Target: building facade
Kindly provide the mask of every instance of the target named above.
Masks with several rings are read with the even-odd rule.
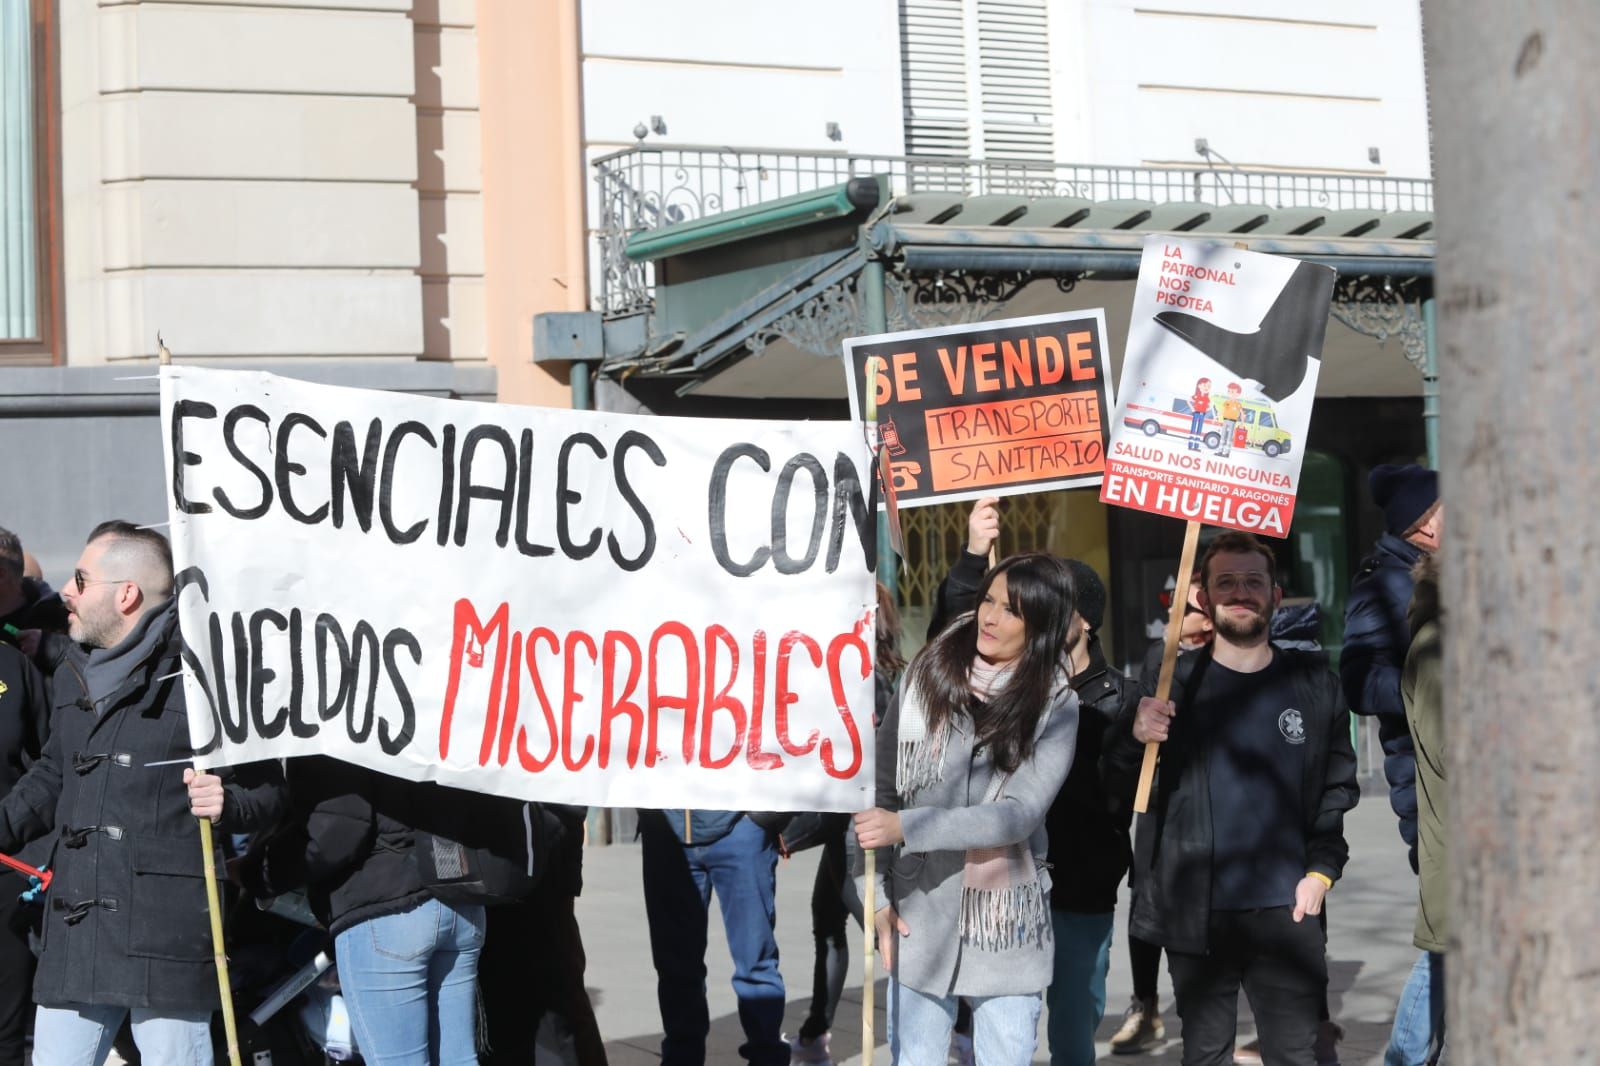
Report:
[[[152,363],[159,333],[180,361],[265,368],[322,381],[518,403],[569,405],[567,351],[535,351],[536,315],[593,310],[626,357],[601,360],[592,402],[622,410],[842,418],[844,385],[835,350],[816,352],[740,316],[712,284],[676,306],[735,319],[725,352],[686,382],[654,371],[683,356],[683,339],[652,331],[661,273],[683,267],[625,254],[631,236],[746,210],[858,176],[883,175],[887,195],[1012,196],[1024,213],[1043,187],[1101,207],[1174,201],[1319,211],[1330,234],[1345,210],[1426,213],[1431,205],[1419,5],[1317,0],[818,0],[802,6],[767,0],[309,0],[0,0],[4,152],[0,159],[0,448],[0,524],[16,529],[58,576],[92,523],[113,514],[159,522],[164,514]],[[1291,540],[1320,537],[1314,517],[1327,509],[1344,516],[1328,547],[1304,550],[1311,595],[1333,589],[1372,528],[1357,491],[1365,465],[1421,450],[1420,312],[1427,285],[1375,275],[1364,296],[1350,288],[1344,326],[1331,326],[1318,423],[1328,491]],[[1175,551],[1161,531],[1129,525],[1081,493],[1015,503],[1015,544],[1079,554],[1143,598]],[[961,312],[990,317],[1104,305],[1119,356],[1129,286],[1110,276],[1025,275],[995,290],[992,269],[903,270],[894,278],[982,292]],[[959,511],[932,508],[912,520],[923,541],[905,568],[904,597],[915,616],[962,531]],[[1126,659],[1146,620],[1130,612],[1115,628]],[[961,208],[991,234],[1019,219],[981,218],[969,202]],[[733,261],[704,252],[713,279]],[[759,238],[728,246],[771,251]]]

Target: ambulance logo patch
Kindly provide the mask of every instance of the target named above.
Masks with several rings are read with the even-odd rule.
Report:
[[[1302,744],[1305,740],[1305,729],[1302,714],[1292,707],[1282,712],[1278,719],[1278,727],[1285,740],[1292,744]]]

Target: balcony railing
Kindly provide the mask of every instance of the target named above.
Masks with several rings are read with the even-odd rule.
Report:
[[[647,265],[630,262],[623,251],[631,234],[842,183],[856,176],[888,175],[893,196],[922,192],[1080,198],[1092,201],[1137,200],[1161,203],[1258,204],[1275,208],[1308,207],[1337,210],[1432,211],[1433,189],[1431,180],[1340,174],[1247,170],[1206,166],[1161,168],[1105,166],[955,158],[858,155],[707,146],[648,146],[629,148],[594,160],[599,198],[597,237],[600,264],[599,309],[611,316],[650,308],[654,278]]]

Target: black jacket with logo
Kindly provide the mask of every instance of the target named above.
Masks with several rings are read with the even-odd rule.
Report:
[[[1129,926],[1132,935],[1176,951],[1193,954],[1205,953],[1211,904],[1211,870],[1214,836],[1209,784],[1211,725],[1205,712],[1189,706],[1187,694],[1194,691],[1212,660],[1210,647],[1179,655],[1171,696],[1177,707],[1152,789],[1149,812],[1139,817],[1134,859],[1135,891]],[[1306,844],[1305,868],[1337,881],[1348,858],[1342,817],[1360,799],[1349,721],[1339,684],[1320,652],[1278,649],[1274,653],[1284,658],[1306,734],[1300,818]],[[1145,746],[1133,738],[1132,727],[1138,701],[1132,699],[1105,736],[1101,768],[1108,789],[1130,803],[1137,786]],[[1156,671],[1148,671],[1140,686],[1141,695],[1154,695]]]

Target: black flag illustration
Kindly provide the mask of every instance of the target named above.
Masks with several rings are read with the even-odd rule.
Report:
[[[1185,312],[1167,311],[1157,314],[1154,320],[1241,379],[1255,381],[1263,393],[1275,401],[1285,400],[1299,388],[1309,369],[1309,359],[1320,354],[1335,271],[1302,260],[1255,331],[1235,332]]]

